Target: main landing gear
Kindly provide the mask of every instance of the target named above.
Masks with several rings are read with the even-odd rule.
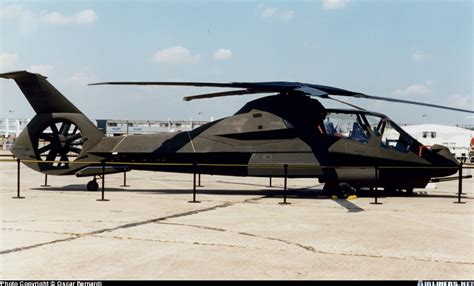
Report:
[[[328,195],[328,196],[346,199],[349,198],[355,198],[356,192],[356,188],[347,183],[341,182],[343,183],[335,182],[326,182],[323,188],[324,193]]]

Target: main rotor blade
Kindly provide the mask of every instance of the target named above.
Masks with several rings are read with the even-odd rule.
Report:
[[[124,81],[122,82],[106,82],[92,83],[88,84],[89,86],[100,85],[148,85],[171,86],[184,86],[205,87],[231,87],[242,88],[242,86],[241,86],[236,83],[222,83],[200,82],[146,82],[128,81]]]
[[[183,97],[183,100],[188,101],[190,101],[196,99],[200,99],[217,97],[226,96],[243,95],[248,94],[263,93],[261,92],[257,92],[249,90],[236,90],[234,91],[229,91],[223,92],[211,93],[196,95]]]
[[[270,93],[274,92],[283,93],[298,93],[313,96],[324,96],[328,94],[337,95],[355,95],[360,93],[334,87],[319,85],[296,82],[286,82],[282,81],[272,82],[236,82],[226,83],[204,82],[134,82],[128,81],[126,82],[110,82],[92,83],[88,85],[147,85],[170,86],[184,86],[205,87],[238,88],[250,90],[256,93]]]
[[[189,100],[214,97],[260,93],[272,93],[274,92],[282,94],[303,94],[323,98],[328,98],[328,95],[353,97],[402,103],[418,105],[469,113],[474,113],[474,111],[463,109],[413,101],[398,99],[366,95],[362,93],[346,90],[334,87],[296,82],[285,82],[281,81],[275,82],[236,82],[226,83],[204,82],[128,82],[109,82],[93,83],[88,85],[149,85],[172,86],[216,87],[239,88],[242,90],[213,93],[186,97],[183,99],[189,102]],[[359,109],[359,107],[353,106]]]
[[[456,111],[470,113],[474,113],[474,111],[470,110],[463,109],[457,108],[438,105],[428,103],[418,102],[406,100],[391,98],[375,96],[366,95],[364,94],[361,94],[353,96],[357,98],[362,98],[369,99],[385,101],[403,103],[417,105],[425,106],[443,109]]]
[[[362,110],[367,110],[351,103],[344,101],[331,97],[328,96],[327,98],[341,103],[345,104],[357,109]]]

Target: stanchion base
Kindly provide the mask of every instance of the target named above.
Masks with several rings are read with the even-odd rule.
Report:
[[[464,204],[467,202],[459,202],[457,201],[452,203],[459,204]]]
[[[107,199],[98,199],[95,201],[110,201]]]
[[[12,199],[25,199],[25,197],[17,196],[16,197],[12,197]]]
[[[201,203],[201,201],[188,201],[188,203]]]
[[[370,202],[370,204],[378,205],[382,205],[384,203],[378,202]]]
[[[292,203],[286,202],[280,202],[277,204],[284,205],[289,205]]]
[[[130,187],[130,185],[120,185],[120,187]]]
[[[51,185],[40,185],[40,187],[51,187]]]

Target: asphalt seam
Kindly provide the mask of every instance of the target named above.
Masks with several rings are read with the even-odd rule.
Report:
[[[10,223],[29,222],[46,222],[51,223],[57,222],[76,223],[128,223],[129,221],[122,220],[122,221],[116,220],[118,221],[110,220],[111,221],[105,220],[56,220],[38,220],[30,219],[26,219],[24,220],[0,220],[1,223]]]
[[[92,236],[121,229],[125,229],[139,226],[157,222],[169,219],[192,215],[204,212],[215,210],[219,208],[223,208],[228,207],[233,205],[234,203],[225,202],[226,203],[206,208],[180,213],[158,218],[142,221],[129,223],[121,225],[116,227],[103,229],[86,233],[74,235],[72,237],[50,241],[48,242],[30,245],[28,246],[9,249],[0,251],[0,255],[12,253],[22,251],[53,244],[71,241],[80,238],[88,236]]]
[[[1,251],[0,254],[4,254],[21,251],[61,242],[65,242],[88,236],[99,238],[107,238],[121,240],[150,241],[149,242],[169,243],[184,244],[206,246],[215,246],[245,249],[268,250],[286,251],[282,249],[265,248],[248,246],[241,246],[233,244],[226,244],[199,242],[196,241],[192,242],[173,240],[151,239],[143,238],[115,236],[103,236],[96,234],[99,231],[83,234],[54,232],[6,228],[1,229],[6,230],[22,231],[33,232],[66,235],[72,236],[71,237],[33,245],[24,247],[14,248],[9,250]],[[335,255],[376,258],[380,258],[402,260],[411,260],[427,262],[437,262],[453,264],[468,265],[474,265],[474,262],[455,261],[432,259],[428,259],[416,257],[403,257],[376,255],[357,253],[331,252],[319,250],[311,246],[307,246],[299,243],[277,238],[270,237],[244,232],[237,232],[224,229],[206,226],[188,224],[156,222],[160,224],[183,226],[209,230],[223,232],[230,232],[242,235],[280,242],[288,245],[295,246],[309,252],[327,255]],[[100,233],[108,232],[110,230],[100,230]],[[117,227],[110,231],[119,229],[122,227]]]
[[[37,244],[0,251],[0,254],[5,254],[22,251],[44,246],[58,243],[71,241],[80,238],[89,236],[98,237],[108,237],[98,235],[100,234],[121,229],[125,229],[153,223],[161,223],[166,220],[176,218],[193,215],[201,213],[231,206],[242,203],[249,203],[261,200],[268,197],[274,197],[274,195],[268,195],[262,197],[247,199],[243,201],[235,202],[227,202],[211,207],[180,213],[158,218],[136,222],[128,223],[111,228],[108,228],[81,234],[65,233],[60,233],[50,232],[57,234],[70,235],[70,237]],[[307,246],[302,244],[277,238],[261,236],[259,235],[243,232],[237,232],[238,234],[280,242],[300,248],[310,252],[331,255],[337,255],[363,257],[380,258],[404,260],[411,260],[429,262],[435,262],[459,264],[470,265],[474,265],[472,262],[456,261],[433,259],[428,259],[416,257],[403,257],[375,255],[360,253],[346,253],[330,252],[318,250],[311,246]],[[203,228],[216,231],[232,231],[204,226],[177,224],[178,225]],[[196,245],[213,246],[238,247],[234,245],[203,243],[191,243]],[[174,242],[172,241],[149,240],[149,241],[164,242]],[[187,243],[183,242],[175,241],[174,243]],[[130,239],[141,240],[136,238],[128,238]],[[119,239],[117,236],[111,238]]]
[[[375,255],[360,253],[329,252],[327,251],[319,250],[311,246],[304,245],[299,243],[277,238],[270,237],[253,234],[245,232],[237,232],[224,229],[217,228],[205,226],[187,224],[173,223],[166,223],[160,222],[160,224],[176,225],[192,227],[198,228],[202,229],[215,230],[222,232],[231,232],[242,235],[280,242],[300,248],[310,252],[328,255],[333,255],[352,256],[359,257],[382,258],[388,259],[407,260],[411,260],[427,262],[437,262],[454,264],[469,265],[474,265],[474,262],[458,261],[441,260],[437,259],[431,259],[416,257],[403,257],[391,256]]]
[[[102,238],[121,240],[130,240],[141,241],[154,242],[163,243],[186,244],[190,245],[209,246],[213,246],[233,248],[247,249],[262,250],[270,250],[285,251],[285,249],[278,249],[259,247],[251,246],[247,246],[232,244],[213,243],[207,242],[203,242],[195,241],[191,242],[178,240],[154,239],[146,238],[140,238],[125,236],[127,237],[117,236],[109,236],[93,235],[93,237]]]

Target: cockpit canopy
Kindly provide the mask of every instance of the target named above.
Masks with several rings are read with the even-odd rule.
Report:
[[[364,111],[348,110],[326,109],[327,114],[324,120],[324,125],[325,133],[328,135],[355,141],[366,145],[370,142],[377,141],[380,147],[404,153],[411,151],[416,152],[421,144],[412,137],[396,124],[387,117],[381,114]]]

